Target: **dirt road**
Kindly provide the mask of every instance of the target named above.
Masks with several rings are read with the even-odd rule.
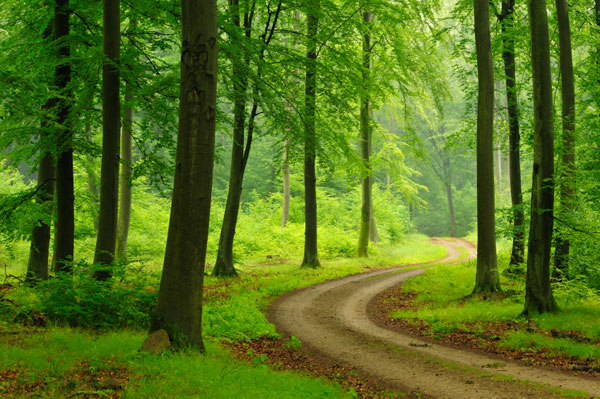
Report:
[[[321,354],[343,363],[352,365],[389,386],[400,391],[413,393],[423,397],[455,399],[530,398],[544,399],[564,397],[561,390],[582,391],[577,397],[600,397],[600,381],[545,369],[529,367],[472,352],[430,343],[378,326],[371,320],[367,311],[369,302],[378,294],[412,277],[422,274],[426,268],[444,263],[456,263],[466,259],[465,250],[470,258],[477,254],[471,243],[459,239],[447,240],[437,238],[435,242],[448,248],[448,256],[441,260],[405,270],[401,267],[352,276],[324,283],[287,294],[277,299],[270,308],[269,318],[283,334],[297,336],[303,344],[303,349]]]

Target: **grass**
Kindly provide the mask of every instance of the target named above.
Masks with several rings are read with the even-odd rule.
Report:
[[[392,313],[392,318],[417,319],[424,320],[437,335],[444,335],[459,329],[476,334],[480,333],[484,324],[513,321],[525,322],[520,317],[524,304],[525,283],[523,278],[509,279],[501,274],[501,282],[505,294],[494,300],[482,300],[480,296],[470,297],[475,280],[476,266],[475,260],[455,265],[448,265],[428,270],[424,275],[413,278],[404,284],[403,290],[418,294],[414,300],[418,310],[400,310]],[[535,327],[532,331],[519,330],[507,333],[502,339],[501,346],[508,349],[537,352],[547,352],[548,356],[567,355],[600,363],[600,349],[597,344],[600,337],[600,326],[597,321],[600,317],[600,297],[590,292],[575,299],[564,291],[573,287],[555,287],[555,293],[561,312],[533,316],[530,321]],[[557,337],[552,336],[549,332],[553,332]]]
[[[102,381],[111,376],[127,381],[121,394],[122,398],[257,398],[349,398],[355,396],[341,387],[316,378],[289,372],[276,372],[268,368],[259,357],[254,363],[237,362],[218,342],[222,340],[244,340],[277,335],[273,325],[268,323],[262,311],[272,299],[283,293],[324,281],[366,271],[373,268],[435,260],[445,256],[445,249],[430,243],[427,237],[420,235],[411,235],[398,246],[374,246],[368,259],[345,258],[324,260],[320,269],[300,269],[296,259],[285,263],[265,262],[248,262],[239,268],[240,278],[220,280],[207,276],[203,326],[207,352],[203,355],[195,352],[166,354],[160,357],[137,353],[146,334],[143,330],[120,330],[103,332],[55,326],[45,330],[27,329],[12,323],[0,322],[0,397],[17,398],[35,394],[39,397],[114,397],[114,391],[102,387]],[[10,291],[7,297],[19,305],[31,307],[39,301],[33,289],[19,288]],[[157,288],[158,279],[156,275],[150,284]]]
[[[351,398],[350,394],[339,387],[321,380],[288,372],[275,372],[265,366],[246,364],[234,361],[229,354],[214,341],[207,341],[207,354],[187,353],[168,353],[160,357],[136,352],[145,336],[144,332],[133,332],[129,331],[99,335],[86,331],[63,328],[40,333],[27,334],[16,344],[4,341],[5,335],[0,335],[0,369],[10,369],[16,371],[13,378],[4,380],[0,387],[0,396],[8,398],[29,397],[33,396],[52,398],[82,395],[86,393],[100,397],[110,395],[111,389],[101,389],[103,377],[114,375],[126,377],[128,381],[120,395],[124,398],[189,398],[208,397],[217,399],[242,398]]]

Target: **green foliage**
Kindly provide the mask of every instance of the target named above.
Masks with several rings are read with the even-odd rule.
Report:
[[[93,276],[94,268],[84,263],[78,263],[74,265],[74,276],[60,275],[50,280],[41,283],[34,289],[24,287],[10,291],[9,298],[15,303],[4,316],[19,320],[38,313],[46,317],[51,321],[61,325],[99,329],[136,328],[148,328],[151,313],[154,309],[157,296],[154,290],[148,286],[148,275],[136,273],[122,265],[114,266],[115,278],[106,282],[97,281]]]
[[[523,309],[525,284],[522,278],[505,279],[501,275],[501,281],[504,292],[494,299],[483,300],[478,296],[471,296],[475,273],[475,261],[461,264],[442,266],[427,271],[424,275],[408,280],[403,286],[406,291],[416,293],[420,309],[416,311],[395,311],[392,315],[397,318],[418,318],[429,324],[434,331],[441,333],[448,333],[458,328],[477,333],[481,323],[506,321],[518,319]],[[567,333],[574,332],[590,340],[597,340],[600,335],[600,330],[597,321],[600,316],[600,297],[597,292],[588,288],[582,279],[556,284],[553,292],[562,312],[537,315],[530,319],[541,332],[556,331]],[[510,332],[503,341],[503,345],[515,349],[547,350],[553,353],[559,352],[584,358],[598,356],[598,349],[594,344],[581,343],[567,339],[549,338],[541,334],[524,331]],[[508,256],[499,256],[499,262],[501,269],[508,266]],[[499,251],[506,253],[509,248],[501,242],[499,246]]]
[[[87,382],[88,377],[93,380],[107,374],[127,379],[122,396],[129,398],[179,398],[200,396],[218,399],[258,397],[268,399],[282,399],[303,397],[318,398],[351,398],[341,388],[318,379],[288,372],[277,372],[263,366],[234,361],[229,353],[219,345],[211,341],[207,342],[207,355],[191,351],[154,356],[137,352],[146,334],[141,332],[96,333],[65,329],[57,329],[31,334],[19,334],[19,345],[14,345],[9,339],[15,335],[0,335],[0,368],[18,371],[20,383],[30,387],[28,393],[45,397],[65,397],[73,394],[69,392],[88,392],[89,396],[99,397],[115,393]],[[4,393],[0,384],[0,396]],[[215,388],[215,381],[220,383]]]

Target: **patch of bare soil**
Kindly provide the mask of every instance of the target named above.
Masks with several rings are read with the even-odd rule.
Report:
[[[294,347],[287,341],[281,338],[277,339],[264,338],[245,342],[234,342],[227,345],[233,352],[238,359],[256,364],[267,364],[273,369],[281,371],[290,370],[325,379],[334,382],[355,393],[362,399],[379,399],[400,398],[413,399],[425,397],[415,394],[407,394],[392,391],[372,376],[366,376],[355,367],[350,365],[337,363],[334,359]]]
[[[600,341],[593,341],[576,331],[540,330],[533,324],[523,321],[514,321],[479,323],[465,323],[455,330],[442,333],[434,330],[426,323],[418,319],[394,319],[390,317],[391,312],[399,309],[418,310],[419,306],[414,301],[416,294],[403,291],[402,286],[396,286],[376,296],[369,304],[369,315],[376,324],[390,330],[409,334],[465,350],[473,350],[494,355],[506,360],[518,360],[524,365],[530,365],[548,367],[566,372],[573,371],[593,377],[600,377],[600,365],[597,359],[582,359],[564,354],[555,353],[551,354],[541,351],[535,351],[530,349],[516,350],[501,346],[502,341],[510,332],[523,331],[535,332],[549,337],[566,338],[579,342],[595,344],[600,344]]]

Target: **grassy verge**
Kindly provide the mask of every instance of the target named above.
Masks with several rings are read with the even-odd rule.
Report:
[[[587,362],[586,369],[595,369],[600,366],[600,326],[597,321],[600,317],[600,296],[576,281],[554,287],[555,296],[561,309],[559,313],[538,315],[526,320],[520,316],[524,306],[525,277],[508,278],[501,274],[503,293],[492,298],[470,297],[475,279],[475,260],[457,265],[449,265],[429,270],[423,275],[410,280],[403,285],[402,292],[407,295],[405,299],[410,303],[399,310],[392,312],[392,318],[405,320],[415,324],[424,322],[425,331],[437,338],[451,340],[469,333],[480,347],[492,347],[494,351],[505,351],[509,356],[538,358],[536,363],[544,363],[543,359],[563,359],[547,363],[560,363],[567,368],[577,368],[578,361]]]
[[[151,356],[137,352],[145,336],[143,328],[129,330],[97,331],[56,326],[43,328],[26,328],[11,322],[0,322],[0,395],[8,398],[37,397],[55,398],[59,397],[190,398],[206,397],[215,398],[351,398],[354,393],[321,379],[288,372],[280,372],[269,369],[260,358],[249,362],[238,362],[218,343],[223,340],[239,341],[276,336],[275,328],[268,323],[261,311],[276,295],[320,282],[381,267],[439,259],[445,255],[445,249],[431,244],[426,237],[415,235],[407,238],[402,244],[392,247],[374,247],[369,259],[336,259],[323,262],[323,267],[318,269],[300,269],[296,261],[271,260],[259,262],[249,262],[240,268],[240,278],[221,280],[206,277],[204,316],[204,329],[208,354],[202,355],[194,352],[165,354],[161,357]],[[4,303],[0,319],[8,320],[27,309],[28,315],[39,306],[41,299],[35,290],[19,287],[8,291],[3,298],[11,302]],[[157,275],[143,275],[145,291],[156,292],[158,281]],[[83,290],[77,295],[86,295]]]

